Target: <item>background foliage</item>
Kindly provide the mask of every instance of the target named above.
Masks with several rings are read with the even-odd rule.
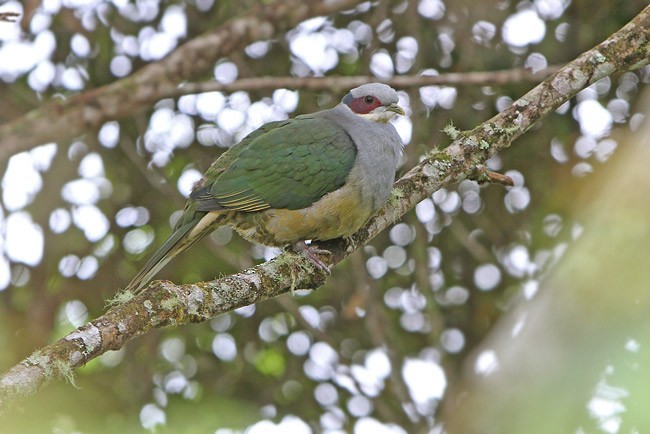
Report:
[[[641,316],[627,322],[631,300],[644,307],[644,263],[635,268],[626,258],[644,258],[643,235],[629,238],[597,236],[616,227],[634,226],[643,217],[624,213],[643,201],[644,179],[618,185],[640,164],[631,149],[642,134],[650,72],[647,68],[596,82],[489,164],[513,177],[516,187],[480,186],[471,180],[435,193],[384,234],[336,268],[323,289],[310,293],[300,291],[199,324],[153,332],[83,367],[71,384],[55,383],[23,403],[22,413],[4,416],[3,425],[21,432],[131,432],[142,427],[164,432],[373,432],[437,432],[443,422],[459,432],[481,432],[462,423],[472,419],[502,428],[494,432],[522,432],[518,427],[538,426],[540,432],[643,432],[642,408],[648,397],[633,379],[644,377],[648,322]],[[195,178],[227,147],[264,122],[333,106],[347,90],[252,89],[230,93],[207,93],[162,100],[145,111],[85,132],[81,137],[46,144],[2,159],[2,262],[0,266],[0,366],[7,367],[101,313],[109,300],[170,232],[170,222]],[[408,0],[361,3],[353,10],[304,22],[221,58],[201,80],[228,84],[237,79],[266,76],[373,75],[386,80],[390,76],[502,70],[524,66],[534,70],[569,61],[620,28],[647,4],[637,0],[600,2],[542,0],[533,2]],[[167,55],[180,45],[260,5],[256,1],[31,1],[3,3],[0,10],[21,10],[20,23],[0,23],[0,123],[13,123],[46,101],[68,98],[116,81]],[[408,143],[401,172],[413,166],[424,151],[451,141],[441,130],[452,121],[460,129],[471,129],[529,89],[530,83],[513,81],[491,85],[432,86],[402,90],[401,99],[410,116],[396,126]],[[278,253],[246,242],[225,228],[169,265],[159,276],[176,282],[191,282],[237,271]],[[554,373],[542,372],[521,392],[507,387],[531,367],[565,361],[569,369],[553,383]],[[521,406],[521,419],[501,425],[512,405]],[[563,316],[548,307],[560,299],[570,312]],[[556,345],[557,330],[567,331],[565,345]],[[538,334],[517,340],[523,327]],[[560,290],[584,297],[553,297]],[[601,214],[613,216],[611,221],[592,221]],[[561,420],[560,426],[550,426],[549,417]],[[477,378],[493,376],[487,387]],[[467,395],[479,397],[457,405]],[[554,387],[534,388],[545,381]],[[562,407],[544,406],[560,400]]]

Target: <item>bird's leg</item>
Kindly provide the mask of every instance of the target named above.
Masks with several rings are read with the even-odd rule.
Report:
[[[318,269],[326,273],[327,274],[331,274],[331,269],[316,255],[321,254],[325,254],[329,255],[332,253],[330,251],[306,244],[305,241],[299,241],[290,247],[297,253],[301,253]]]
[[[353,238],[354,237],[342,237],[342,238],[346,243],[346,252],[350,253],[357,249],[357,244]]]

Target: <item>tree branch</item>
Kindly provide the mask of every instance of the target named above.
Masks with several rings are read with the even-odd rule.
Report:
[[[164,281],[153,281],[145,292],[111,309],[102,316],[32,355],[0,376],[0,407],[5,406],[16,398],[36,392],[46,381],[55,376],[70,377],[73,370],[109,350],[119,349],[130,340],[155,328],[199,322],[240,307],[272,298],[296,288],[317,288],[325,282],[325,275],[314,270],[302,256],[286,253],[275,259],[239,273],[216,280],[187,285],[178,285]],[[476,168],[497,152],[506,148],[533,125],[552,112],[582,89],[606,76],[646,65],[650,56],[650,5],[628,24],[602,43],[572,61],[496,116],[468,132],[458,133],[453,143],[446,149],[433,151],[419,164],[397,181],[390,201],[369,223],[352,237],[353,245],[358,249],[437,189],[462,179],[480,176]],[[324,259],[334,266],[355,251],[339,238],[320,245],[333,253]]]
[[[245,90],[250,91],[282,88],[337,91],[345,91],[369,82],[381,82],[399,89],[437,85],[463,86],[468,85],[495,85],[516,82],[539,82],[558,70],[560,66],[553,65],[539,71],[535,72],[525,68],[516,68],[504,70],[490,71],[448,73],[437,75],[402,75],[384,79],[372,76],[339,76],[317,77],[260,77],[239,79],[230,84],[225,85],[214,81],[197,83],[185,83],[178,87],[175,93],[166,96],[175,97],[191,94],[214,91],[228,93]]]
[[[0,12],[0,22],[9,22],[11,23],[16,22],[17,18],[21,15],[19,13],[13,12]]]
[[[301,0],[288,0],[264,4],[260,3],[245,15],[230,19],[215,30],[188,41],[163,60],[149,64],[130,76],[110,84],[75,95],[66,99],[53,99],[19,118],[0,127],[0,161],[4,161],[14,154],[47,142],[68,140],[81,135],[87,131],[97,129],[107,121],[125,118],[150,107],[159,100],[175,93],[180,82],[200,76],[210,70],[217,60],[254,41],[264,40],[309,18],[331,14],[357,6],[362,0],[307,1]]]

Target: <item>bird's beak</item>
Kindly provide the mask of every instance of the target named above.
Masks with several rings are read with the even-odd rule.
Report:
[[[403,116],[405,115],[405,112],[403,108],[396,103],[395,103],[388,105],[386,108],[387,111],[390,111]]]

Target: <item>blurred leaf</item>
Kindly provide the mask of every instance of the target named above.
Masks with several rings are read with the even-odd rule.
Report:
[[[269,348],[258,351],[255,356],[254,364],[256,369],[262,374],[275,377],[281,377],[284,373],[286,368],[285,355],[274,348]]]

